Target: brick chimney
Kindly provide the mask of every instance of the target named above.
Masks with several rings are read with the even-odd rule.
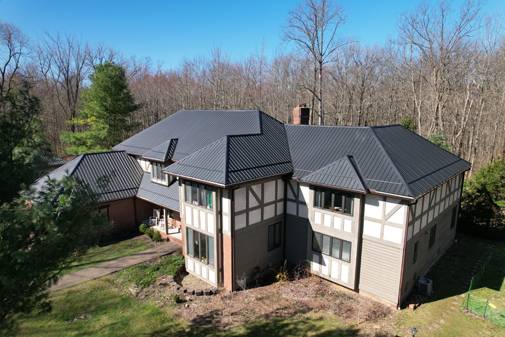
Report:
[[[306,104],[300,104],[294,108],[292,112],[292,124],[299,125],[304,124],[302,125],[307,125],[309,124],[310,114],[310,108],[307,107]]]

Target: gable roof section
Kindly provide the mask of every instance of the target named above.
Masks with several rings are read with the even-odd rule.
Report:
[[[138,198],[146,200],[150,202],[167,208],[175,211],[179,211],[179,186],[177,181],[172,182],[168,187],[163,185],[158,184],[151,181],[151,175],[148,173],[144,173],[142,179],[141,183],[136,195]]]
[[[72,176],[78,179],[89,187],[92,191],[98,195],[98,202],[105,202],[133,197],[135,196],[142,177],[142,170],[134,158],[121,151],[114,151],[110,152],[94,153],[80,155],[61,167],[51,172],[37,181],[34,186],[36,190],[40,190],[49,178],[56,180],[62,179],[65,176]]]
[[[142,156],[142,158],[159,162],[163,162],[163,163],[172,158],[176,148],[178,140],[179,139],[175,138],[166,141],[145,152]]]
[[[353,160],[351,156],[345,156],[303,177],[300,181],[307,183],[324,187],[335,188],[365,194],[367,189],[362,181],[360,176],[352,161]]]
[[[256,111],[261,126],[259,133],[244,135],[229,135],[221,138],[190,155],[172,164],[165,169],[166,173],[212,183],[222,186],[229,186],[261,178],[291,173],[292,167],[288,144],[283,124],[262,112]]]
[[[164,143],[172,139],[178,139],[177,145],[170,159],[175,161],[183,158],[227,135],[233,135],[256,134],[261,131],[260,123],[257,110],[181,110],[127,139],[114,147],[114,150],[123,150],[130,154],[139,156]]]

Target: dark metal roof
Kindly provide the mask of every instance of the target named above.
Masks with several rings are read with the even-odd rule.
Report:
[[[179,211],[179,186],[177,181],[172,182],[172,184],[168,186],[158,184],[151,181],[151,174],[147,173],[144,173],[136,196],[140,198],[150,202],[167,208],[172,210]]]
[[[412,198],[416,198],[451,177],[468,169],[469,163],[431,143],[425,139],[400,126],[371,127],[317,126],[285,125],[287,133],[294,169],[294,178],[299,179],[347,155],[353,156],[363,180],[371,192],[390,194]]]
[[[259,133],[244,135],[229,135],[221,138],[190,155],[168,166],[165,170],[170,174],[208,182],[223,186],[229,186],[266,177],[288,174],[293,170],[285,131],[283,124],[262,112],[257,111],[261,125]]]
[[[35,189],[40,189],[44,185],[48,178],[58,180],[68,175],[75,177],[88,186],[92,191],[98,195],[98,202],[106,202],[134,197],[136,194],[142,175],[142,170],[135,159],[122,151],[114,151],[110,152],[94,153],[80,155],[64,165],[38,180],[35,185]]]
[[[469,163],[429,142],[425,139],[399,126],[371,127],[285,125],[258,110],[202,111],[187,111],[183,110],[138,133],[115,147],[132,154],[152,160],[165,162],[169,159],[176,162],[164,169],[170,174],[223,186],[230,186],[244,182],[277,175],[292,174],[296,180],[315,173],[306,179],[316,185],[318,177],[320,184],[330,183],[337,188],[347,188],[366,189],[373,193],[391,194],[408,198],[416,198],[451,177],[469,169]],[[347,163],[336,161],[352,155],[351,163],[363,186],[355,178],[344,182],[343,174],[351,174]],[[326,169],[316,174],[322,168]]]
[[[137,155],[142,155],[146,152],[167,141],[173,139],[179,139],[171,160],[179,160],[210,144],[220,138],[227,135],[236,135],[260,133],[260,123],[257,110],[181,110],[144,130],[127,139],[113,148],[116,150],[123,150],[130,154]]]
[[[345,156],[303,177],[301,181],[306,183],[325,187],[336,188],[349,191],[352,191],[364,194],[368,191],[364,185],[357,171],[352,162],[352,158]]]

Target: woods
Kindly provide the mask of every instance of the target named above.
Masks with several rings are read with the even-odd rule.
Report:
[[[83,126],[75,123],[83,109],[82,93],[90,84],[90,76],[98,65],[110,62],[124,67],[130,90],[139,108],[132,115],[129,122],[137,126],[124,136],[136,132],[181,109],[260,109],[287,123],[293,106],[304,103],[311,107],[313,123],[329,125],[372,125],[398,123],[410,119],[416,132],[427,138],[445,141],[453,152],[472,162],[474,171],[486,163],[503,156],[505,152],[505,80],[505,35],[495,19],[485,17],[477,3],[470,1],[456,9],[443,2],[430,6],[424,5],[400,18],[397,37],[380,46],[368,47],[341,35],[340,28],[344,23],[345,14],[336,2],[307,0],[289,14],[287,22],[279,22],[285,29],[286,49],[275,57],[267,57],[260,52],[240,61],[232,61],[222,49],[211,50],[209,56],[191,58],[171,69],[154,67],[149,60],[138,60],[101,46],[92,46],[71,37],[49,36],[43,42],[33,43],[12,25],[2,23],[1,47],[2,90],[7,90],[9,83],[19,78],[28,79],[41,103],[41,118],[44,131],[54,152],[60,155],[66,154],[60,134],[82,131]]]

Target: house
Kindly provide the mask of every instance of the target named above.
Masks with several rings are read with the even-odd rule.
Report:
[[[308,262],[311,272],[330,281],[396,306],[402,303],[414,287],[419,276],[423,276],[444,253],[454,240],[464,174],[470,167],[469,163],[398,125],[369,127],[325,126],[308,126],[308,108],[300,106],[293,110],[293,124],[283,124],[263,112],[254,110],[224,111],[180,111],[131,137],[114,147],[114,152],[90,155],[97,166],[106,166],[115,177],[127,177],[125,185],[115,184],[110,189],[110,195],[121,195],[125,214],[136,208],[130,222],[138,224],[139,214],[143,216],[152,211],[151,223],[167,237],[182,242],[187,271],[211,284],[231,291],[238,288],[237,281],[252,276],[253,271],[281,264],[285,260],[292,264]],[[113,156],[122,160],[123,164],[115,164]],[[97,162],[101,156],[107,159],[106,164]]]

